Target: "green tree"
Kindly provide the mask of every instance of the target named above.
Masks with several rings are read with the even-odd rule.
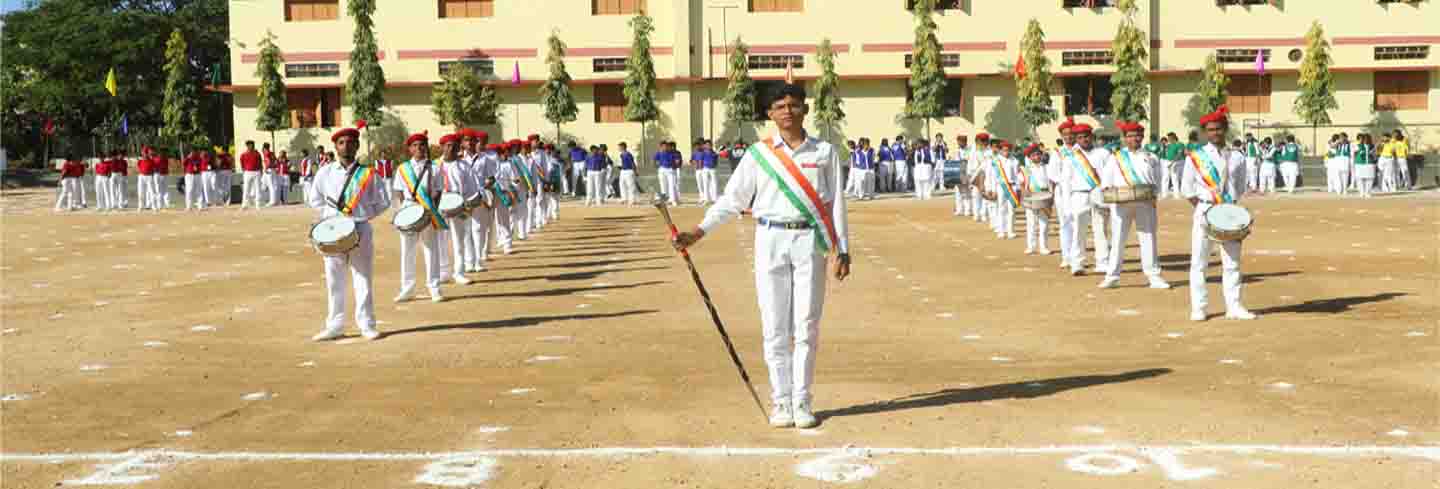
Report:
[[[659,111],[655,101],[656,91],[656,77],[653,59],[650,54],[651,43],[650,37],[654,30],[652,18],[642,13],[628,21],[633,33],[631,52],[626,62],[626,73],[623,90],[626,101],[624,112],[625,120],[641,123],[642,134],[641,138],[640,159],[644,162],[646,139],[646,123],[659,118]]]
[[[179,28],[172,31],[165,53],[165,67],[166,79],[162,109],[164,124],[161,129],[162,136],[168,140],[179,145],[182,150],[191,145],[204,144],[203,122],[199,112],[198,87],[191,75],[187,44]]]
[[[270,132],[272,148],[274,145],[274,131],[290,128],[291,122],[288,107],[286,84],[279,71],[284,61],[283,54],[274,41],[276,37],[268,29],[266,35],[259,44],[260,50],[255,75],[259,80],[257,95],[256,116],[255,123],[257,130]]]
[[[1036,127],[1052,122],[1058,118],[1057,111],[1054,107],[1051,92],[1053,77],[1049,60],[1045,53],[1044,44],[1045,34],[1038,20],[1031,18],[1021,41],[1021,48],[1024,71],[1017,74],[1017,107],[1020,117],[1027,125],[1029,131]]]
[[[496,89],[490,85],[484,85],[480,87],[476,104],[477,118],[473,123],[484,125],[490,125],[497,124],[502,113],[500,100]]]
[[[1305,56],[1300,67],[1298,83],[1300,92],[1294,102],[1294,113],[1306,122],[1311,124],[1313,129],[1322,124],[1332,123],[1328,110],[1339,108],[1334,94],[1335,90],[1333,76],[1329,69],[1332,62],[1329,43],[1325,38],[1323,27],[1315,20],[1306,36]]]
[[[482,122],[486,118],[481,103],[482,84],[478,76],[472,69],[456,62],[442,76],[441,83],[432,90],[432,112],[439,123],[459,129],[466,126]],[[493,119],[493,108],[490,113]]]
[[[561,124],[577,121],[578,109],[570,87],[572,79],[567,70],[564,61],[567,46],[559,37],[557,32],[553,32],[547,41],[549,48],[546,59],[549,69],[549,76],[545,83],[541,85],[539,91],[545,110],[545,118],[556,125],[556,141],[560,139]]]
[[[757,117],[756,108],[757,91],[755,83],[749,74],[748,61],[748,47],[738,35],[730,50],[728,61],[728,83],[723,99],[726,110],[726,125],[734,128],[738,132],[749,124],[753,124]]]
[[[377,124],[382,120],[381,110],[384,104],[385,75],[378,61],[378,49],[374,31],[373,15],[376,7],[376,0],[348,0],[347,13],[354,18],[355,26],[353,37],[353,47],[350,53],[349,62],[350,73],[347,82],[345,93],[355,119]]]
[[[1213,111],[1227,102],[1230,79],[1223,71],[1213,52],[1206,59],[1199,83],[1197,85],[1184,113],[1188,125],[1198,127],[1197,121],[1200,117]]]
[[[1148,52],[1146,46],[1149,40],[1145,32],[1138,27],[1135,21],[1135,15],[1138,10],[1135,0],[1120,0],[1117,6],[1124,16],[1112,43],[1113,62],[1116,67],[1110,78],[1113,89],[1111,100],[1114,116],[1117,120],[1128,121],[1141,121],[1148,120],[1147,104],[1150,98],[1150,86],[1147,75]]]
[[[930,120],[942,120],[944,116],[943,108],[944,94],[948,82],[941,61],[941,46],[935,33],[937,28],[932,15],[936,0],[916,0],[914,10],[917,24],[914,44],[910,79],[911,97],[905,108],[905,116],[911,118],[923,118],[926,123],[926,134],[930,134]]]
[[[835,70],[835,57],[830,39],[824,38],[817,51],[817,59],[821,69],[821,74],[815,82],[813,98],[815,122],[822,132],[823,137],[828,138],[838,125],[844,121],[846,117],[843,107],[843,101],[838,92],[839,78]]]

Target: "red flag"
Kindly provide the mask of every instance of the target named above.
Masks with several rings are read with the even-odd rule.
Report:
[[[1015,65],[1014,72],[1016,79],[1024,79],[1026,75],[1026,68],[1023,53],[1017,56],[1017,62]]]
[[[44,124],[42,131],[44,135],[49,136],[54,134],[55,130],[55,123],[53,119],[47,117]]]
[[[360,120],[356,120],[355,125],[356,125],[356,129],[362,129],[362,130],[367,126],[367,122],[363,119],[358,119]]]

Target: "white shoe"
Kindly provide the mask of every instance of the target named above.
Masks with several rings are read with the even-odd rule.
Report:
[[[1169,289],[1172,287],[1169,283],[1159,279],[1152,279],[1149,284],[1149,288],[1154,289]]]
[[[1007,233],[1005,239],[1016,239],[1017,236],[1013,233]]]
[[[1208,317],[1205,311],[1201,309],[1196,309],[1191,311],[1190,320],[1198,322],[1207,321]]]
[[[431,293],[430,299],[432,303],[439,303],[444,301],[446,298],[437,291]]]
[[[373,341],[378,339],[382,337],[382,333],[372,326],[363,326],[359,329],[361,330],[361,335],[368,340]]]
[[[1098,288],[1103,289],[1109,289],[1116,288],[1118,284],[1118,278],[1110,278],[1106,277],[1098,286]]]
[[[458,274],[453,277],[454,282],[460,285],[468,285],[472,283],[472,281],[466,277]]]
[[[1228,319],[1241,320],[1252,320],[1258,318],[1255,314],[1242,307],[1239,307],[1227,310],[1225,317]]]
[[[794,426],[794,420],[791,413],[791,409],[788,403],[777,403],[773,406],[772,413],[769,419],[770,426],[777,428],[785,428]]]
[[[327,327],[319,333],[311,337],[312,341],[320,342],[325,341],[333,340],[341,337],[343,330],[341,327]]]
[[[393,300],[395,303],[399,303],[407,301],[412,299],[414,294],[413,290],[404,290],[395,296]]]
[[[1042,248],[1039,250],[1039,254],[1047,256],[1052,254],[1053,252],[1050,250],[1046,248]]]
[[[1034,255],[1036,251],[1032,248],[1027,248],[1024,253],[1026,255]]]
[[[795,427],[804,429],[813,428],[818,425],[818,419],[813,415],[809,401],[802,401],[794,405],[792,412]]]

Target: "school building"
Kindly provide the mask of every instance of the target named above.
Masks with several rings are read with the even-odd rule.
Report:
[[[788,65],[798,81],[811,82],[819,75],[816,48],[825,37],[832,41],[847,120],[835,138],[922,137],[924,122],[898,119],[905,103],[915,22],[907,0],[379,0],[374,22],[387,82],[387,114],[373,141],[393,145],[415,131],[445,132],[430,111],[431,89],[454,62],[471,68],[496,87],[503,104],[499,124],[481,128],[506,139],[537,132],[552,140],[557,128],[545,120],[537,89],[547,75],[545,39],[554,31],[569,45],[566,61],[580,110],[579,120],[561,127],[565,137],[588,143],[640,142],[641,125],[624,121],[621,83],[632,37],[628,22],[642,10],[654,18],[651,53],[657,70],[660,119],[646,132],[648,155],[659,138],[685,143],[701,136],[720,141],[751,140],[767,131],[762,121],[734,128],[726,125],[721,97],[726,89],[727,41],[739,38],[750,46],[749,68],[763,91],[783,82]],[[1339,109],[1331,112],[1334,125],[1317,130],[1321,146],[1331,133],[1405,129],[1416,149],[1433,153],[1440,145],[1440,64],[1429,54],[1440,42],[1440,4],[1421,0],[1141,0],[1136,22],[1150,36],[1151,131],[1188,133],[1187,108],[1206,56],[1216,54],[1231,77],[1230,103],[1238,129],[1264,135],[1290,130],[1309,147],[1312,131],[1292,113],[1306,30],[1318,19],[1331,42]],[[953,135],[986,132],[1017,139],[1026,133],[1015,108],[1015,81],[1011,75],[1026,22],[1036,18],[1045,30],[1047,53],[1056,73],[1055,104],[1061,113],[1114,132],[1109,115],[1111,41],[1123,15],[1106,0],[942,0],[935,18],[949,82],[945,103],[947,116],[929,131]],[[293,129],[277,133],[278,145],[296,150],[327,143],[331,128],[354,123],[343,100],[354,23],[341,0],[234,0],[230,2],[231,59],[237,140],[269,141],[269,135],[254,129],[259,41],[269,30],[282,50]],[[1054,139],[1054,126],[1037,129],[1042,139]],[[1256,55],[1265,58],[1265,74],[1255,74]]]

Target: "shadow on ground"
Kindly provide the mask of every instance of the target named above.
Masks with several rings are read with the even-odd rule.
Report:
[[[1146,379],[1173,373],[1171,368],[1156,368],[1111,375],[1087,375],[1034,380],[970,388],[947,389],[939,391],[917,394],[889,400],[818,412],[816,414],[820,419],[898,411],[921,408],[940,407],[955,404],[981,402],[1003,399],[1023,399],[1043,397],[1074,389]]]

